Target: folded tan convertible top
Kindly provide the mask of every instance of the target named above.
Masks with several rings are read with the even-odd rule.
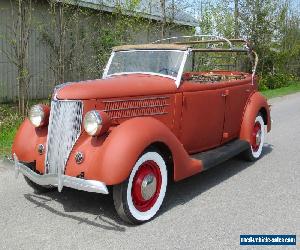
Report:
[[[137,45],[125,45],[113,47],[113,51],[117,51],[132,50],[161,50],[159,49],[168,50],[187,50],[190,46],[185,45],[173,44],[139,44]]]

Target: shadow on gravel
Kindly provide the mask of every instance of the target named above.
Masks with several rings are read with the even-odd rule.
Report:
[[[93,226],[107,230],[113,230],[121,232],[124,232],[129,225],[120,220],[115,211],[111,193],[110,195],[105,195],[83,192],[66,188],[64,188],[62,193],[58,193],[57,191],[40,194],[24,194],[24,197],[29,201],[39,207],[43,208],[56,215],[74,220],[80,224],[84,223]],[[160,213],[161,214],[179,205],[183,205],[202,193],[237,174],[254,164],[251,162],[246,162],[236,157],[202,173],[191,177],[176,183],[170,183],[168,189],[166,198]],[[96,216],[93,220],[76,215],[70,214],[73,212],[80,212]],[[265,144],[262,158],[268,154],[273,150],[273,146],[269,144]],[[53,207],[53,201],[63,205],[63,211],[57,209]]]
[[[107,230],[112,230],[121,232],[125,232],[125,228],[121,225],[125,225],[117,216],[114,210],[114,207],[111,195],[104,195],[85,192],[64,188],[61,194],[56,191],[41,194],[33,193],[24,194],[24,196],[27,200],[36,205],[36,207],[43,208],[56,215],[65,218],[69,218],[79,223],[77,224],[85,224],[99,228]],[[94,219],[88,218],[78,215],[71,214],[74,212],[85,213],[89,215],[86,217],[90,217],[90,215],[95,215]],[[63,209],[54,208],[53,201],[58,203],[62,205]]]
[[[201,195],[201,194],[235,175],[253,165],[255,162],[249,162],[242,159],[242,157],[235,157],[215,167],[186,179],[179,182],[170,182],[165,200],[165,201],[161,210],[161,214],[179,205],[182,205],[188,202],[197,196]],[[269,144],[264,144],[264,149],[262,154],[261,159],[273,151],[273,145]]]

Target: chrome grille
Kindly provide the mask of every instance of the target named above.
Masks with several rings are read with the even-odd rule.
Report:
[[[74,101],[52,101],[51,106],[50,119],[49,117],[48,135],[46,152],[45,167],[46,167],[45,172],[51,174],[64,174],[65,168],[66,163],[69,157],[71,151],[76,142],[80,135],[81,131],[82,118],[83,110],[83,106],[82,102]]]

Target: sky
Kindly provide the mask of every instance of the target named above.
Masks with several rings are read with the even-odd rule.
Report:
[[[174,1],[181,4],[185,6],[186,11],[196,17],[201,13],[201,5],[203,9],[207,5],[216,3],[219,0],[173,0]],[[292,10],[300,15],[300,0],[290,0],[292,8],[291,6],[291,8]],[[230,1],[233,2],[233,0]]]

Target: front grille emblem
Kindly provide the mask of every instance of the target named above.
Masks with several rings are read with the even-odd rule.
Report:
[[[75,156],[75,160],[77,164],[81,164],[84,160],[84,154],[81,152],[77,152]]]
[[[44,152],[45,150],[45,148],[43,144],[39,144],[38,147],[38,152],[41,156]]]

